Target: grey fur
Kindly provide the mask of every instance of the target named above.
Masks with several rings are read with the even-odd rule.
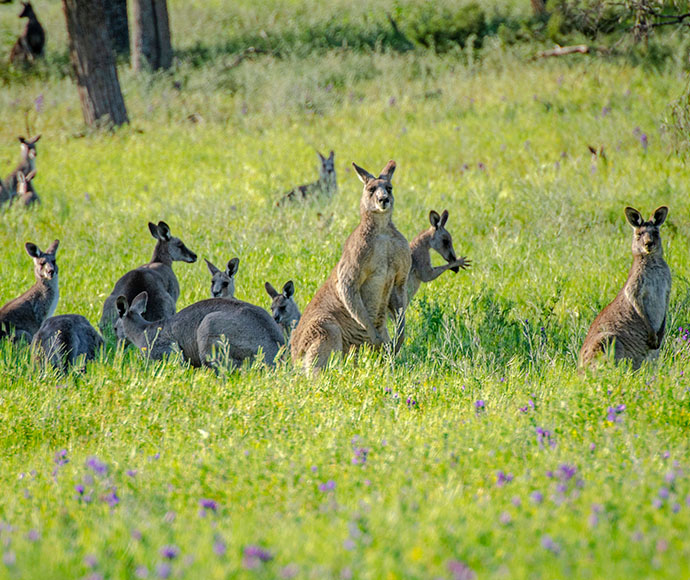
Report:
[[[276,206],[283,206],[286,202],[299,201],[321,197],[332,197],[336,194],[338,190],[334,159],[334,151],[331,150],[328,158],[317,151],[319,158],[319,177],[318,181],[296,187],[285,194],[276,204]]]
[[[64,373],[77,363],[80,357],[84,357],[84,362],[94,359],[103,346],[103,340],[100,335],[84,316],[73,314],[67,314],[50,317],[44,321],[33,338],[32,348],[36,356],[45,360]]]
[[[292,332],[299,322],[301,315],[299,308],[294,299],[295,288],[292,280],[285,283],[280,293],[268,282],[265,283],[265,288],[272,301],[270,309],[274,320],[283,330],[288,340]]]
[[[227,263],[225,271],[221,271],[212,263],[209,260],[205,259],[208,268],[212,275],[211,286],[211,297],[216,298],[230,298],[234,297],[235,291],[235,275],[237,274],[239,265],[239,258],[235,257]]]

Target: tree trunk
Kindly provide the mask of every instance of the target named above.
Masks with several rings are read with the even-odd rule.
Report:
[[[117,55],[123,55],[128,56],[130,51],[130,46],[128,22],[127,7],[127,0],[108,0],[104,1],[107,21],[113,48]]]
[[[172,50],[167,5],[167,0],[133,0],[133,35],[132,66],[135,71],[164,69],[168,69],[172,64]]]
[[[70,59],[73,67],[80,97],[84,119],[88,126],[100,126],[107,122],[117,126],[127,123],[128,119],[124,101],[120,88],[115,61],[114,53],[110,45],[110,38],[105,17],[104,0],[63,0],[63,7],[67,23],[69,42]]]

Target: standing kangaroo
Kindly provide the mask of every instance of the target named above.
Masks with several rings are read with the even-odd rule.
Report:
[[[48,248],[46,252],[42,252],[35,244],[29,242],[25,244],[26,251],[33,260],[36,282],[31,288],[20,296],[12,300],[0,308],[0,339],[8,336],[17,341],[23,339],[30,342],[44,320],[53,314],[57,306],[59,296],[58,285],[58,269],[56,261],[56,254],[59,244],[59,240],[55,240]]]
[[[99,326],[102,330],[108,325],[114,323],[117,317],[115,302],[120,294],[130,301],[142,291],[148,292],[149,304],[145,318],[150,321],[160,320],[175,315],[176,303],[180,293],[179,284],[172,267],[173,260],[192,263],[198,258],[180,239],[171,235],[169,226],[161,220],[157,225],[149,222],[148,226],[151,234],[157,241],[152,258],[150,262],[128,272],[117,281],[110,295],[106,298]]]
[[[127,338],[152,359],[158,359],[179,349],[187,361],[193,366],[211,366],[214,347],[227,345],[227,353],[232,364],[240,366],[245,359],[253,359],[262,348],[266,364],[272,365],[284,340],[280,329],[267,312],[257,306],[234,299],[218,298],[206,299],[188,306],[170,318],[153,322],[146,321],[142,316],[147,307],[147,292],[136,295],[130,306],[125,296],[119,296],[116,302],[118,317],[115,327],[119,338]]]
[[[37,153],[36,144],[41,137],[40,134],[32,138],[27,139],[22,136],[17,137],[20,143],[21,154],[21,158],[19,163],[12,173],[6,178],[4,184],[7,194],[7,201],[11,203],[18,194],[19,180],[20,172],[25,177],[29,175],[36,170],[36,159]],[[38,200],[32,181],[28,180],[26,192]],[[0,202],[4,201],[0,195]]]
[[[26,64],[33,62],[36,58],[43,55],[45,40],[45,32],[42,26],[38,20],[30,2],[22,2],[23,8],[19,15],[19,18],[27,18],[28,21],[24,30],[13,46],[10,53],[10,62],[13,64],[25,63]]]
[[[334,160],[334,151],[331,150],[327,158],[317,151],[320,161],[318,181],[296,187],[284,195],[275,205],[280,206],[289,201],[298,201],[308,199],[312,199],[320,196],[327,197],[331,197],[338,192]]]
[[[228,261],[225,272],[219,269],[206,258],[205,261],[212,276],[211,285],[211,296],[214,298],[230,298],[234,297],[235,289],[235,276],[238,270],[239,262],[239,258],[235,257]]]
[[[626,207],[625,214],[628,221],[633,228],[632,248],[633,260],[626,283],[612,302],[602,310],[591,325],[580,353],[580,366],[587,366],[611,344],[614,349],[614,360],[630,359],[633,369],[638,369],[643,361],[657,358],[665,334],[666,320],[671,284],[671,272],[664,259],[659,229],[667,217],[668,208],[663,206],[656,209],[650,221],[644,221],[640,213],[631,207]]]
[[[268,282],[265,283],[265,288],[272,301],[270,308],[275,321],[282,329],[288,340],[301,317],[301,313],[294,299],[294,294],[295,290],[293,281],[291,280],[285,283],[280,293]]]
[[[392,220],[394,200],[391,180],[396,167],[395,161],[390,161],[377,178],[353,162],[354,168],[364,185],[360,203],[360,223],[346,240],[341,258],[326,281],[306,308],[292,336],[291,354],[294,361],[302,360],[306,368],[320,368],[327,364],[330,354],[339,351],[345,353],[365,343],[377,347],[390,342],[386,325],[387,312],[391,310],[396,313],[396,341],[404,332],[407,297],[406,284],[411,265],[411,256],[408,242],[395,226]]]
[[[36,169],[34,169],[26,176],[20,171],[17,175],[17,196],[24,207],[29,207],[35,203],[40,203],[40,199],[31,186],[31,182],[36,174]]]
[[[85,361],[93,360],[104,344],[103,339],[84,316],[73,314],[66,314],[48,318],[44,321],[33,338],[32,349],[37,356],[46,360],[56,368],[66,373],[69,367],[74,366],[82,355]]]

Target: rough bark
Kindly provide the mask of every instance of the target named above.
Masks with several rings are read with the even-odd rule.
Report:
[[[67,23],[70,57],[74,72],[80,98],[84,119],[87,125],[96,127],[106,124],[118,126],[128,122],[127,114],[118,79],[114,53],[110,45],[110,39],[104,9],[104,0],[63,0],[63,7]]]
[[[117,55],[123,55],[128,56],[130,52],[130,45],[128,21],[127,8],[127,0],[105,0],[105,5],[106,15],[112,46]]]
[[[167,4],[167,0],[134,0],[132,5],[133,29],[132,66],[135,71],[165,69],[171,68],[173,55],[172,50]]]

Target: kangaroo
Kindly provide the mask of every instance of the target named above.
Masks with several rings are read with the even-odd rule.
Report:
[[[392,220],[394,201],[391,180],[397,164],[391,160],[377,177],[353,163],[354,168],[364,185],[360,203],[360,223],[346,240],[341,258],[326,281],[307,306],[292,336],[291,354],[294,361],[302,360],[306,368],[318,369],[326,365],[330,354],[339,351],[345,353],[366,343],[377,347],[390,342],[386,324],[387,312],[391,310],[396,313],[396,341],[404,332],[407,301],[406,284],[411,265],[411,256],[408,242],[395,226]]]
[[[47,318],[42,324],[33,338],[32,348],[36,356],[45,360],[64,373],[68,371],[69,367],[74,366],[83,355],[83,361],[93,360],[104,343],[103,339],[84,316],[73,314],[66,314]]]
[[[36,169],[35,169],[25,176],[20,170],[17,175],[17,196],[20,200],[20,203],[25,207],[29,207],[35,203],[40,203],[40,199],[34,190],[30,186],[32,181],[36,174]]]
[[[209,260],[205,259],[208,268],[212,275],[211,286],[211,297],[216,298],[230,298],[234,297],[235,289],[235,276],[238,270],[239,262],[239,258],[235,257],[228,262],[224,272],[219,269],[213,264]]]
[[[422,282],[429,282],[434,280],[447,270],[457,273],[460,268],[465,269],[471,266],[471,261],[465,257],[457,258],[453,246],[451,234],[444,228],[448,218],[448,211],[444,210],[440,217],[437,212],[432,210],[429,214],[429,219],[431,227],[421,232],[410,243],[412,262],[407,284],[408,296],[409,301],[416,294]],[[430,252],[432,248],[448,262],[444,265],[432,268]]]
[[[123,295],[129,301],[143,291],[147,291],[150,302],[146,314],[146,319],[150,321],[160,320],[174,315],[176,311],[176,303],[180,293],[179,284],[172,267],[173,260],[192,263],[198,258],[180,239],[171,235],[169,226],[161,220],[157,225],[149,222],[148,226],[151,234],[157,241],[152,258],[150,262],[128,272],[117,281],[111,293],[105,300],[101,319],[99,325],[102,331],[116,320],[117,312],[115,304],[118,296]]]
[[[282,329],[288,339],[299,321],[301,316],[299,308],[294,299],[294,283],[290,280],[284,284],[282,290],[279,294],[269,282],[265,282],[265,288],[272,301],[271,306],[271,310],[274,320]]]
[[[21,158],[19,163],[12,173],[5,179],[5,187],[10,205],[18,194],[19,174],[21,173],[26,177],[36,170],[36,159],[37,153],[36,144],[41,137],[40,134],[32,138],[28,139],[22,136],[17,137],[20,143],[21,153]],[[32,181],[27,182],[27,191],[38,199]]]
[[[649,221],[645,221],[636,209],[626,206],[625,215],[633,230],[632,246],[633,262],[625,284],[616,297],[595,319],[589,330],[580,353],[580,366],[587,366],[608,347],[613,345],[615,362],[629,358],[634,370],[638,369],[643,361],[657,358],[664,338],[671,283],[670,269],[664,259],[659,229],[667,217],[668,208],[664,206],[657,208]]]
[[[30,2],[22,2],[23,8],[19,15],[19,18],[27,18],[28,21],[24,30],[13,46],[10,53],[10,62],[13,64],[25,63],[27,64],[32,62],[38,57],[43,56],[45,41],[45,32],[42,26],[38,20]]]
[[[299,186],[291,190],[282,197],[276,204],[277,207],[284,205],[286,202],[310,199],[321,196],[327,197],[331,197],[336,194],[338,189],[334,161],[334,151],[331,150],[327,158],[317,151],[320,160],[319,173],[319,179],[315,182]]]
[[[29,242],[25,244],[26,251],[33,260],[36,282],[31,288],[20,296],[12,300],[0,308],[0,338],[11,337],[16,341],[23,339],[30,342],[44,320],[53,314],[57,306],[59,296],[58,285],[58,269],[56,261],[56,254],[59,244],[59,240],[55,240],[48,248],[46,252],[42,252],[35,244]]]
[[[119,339],[127,338],[152,359],[158,359],[179,349],[187,361],[194,367],[213,366],[212,357],[214,347],[221,345],[224,337],[227,344],[230,362],[239,367],[245,359],[254,358],[261,347],[267,364],[272,366],[284,339],[280,329],[267,312],[257,306],[231,298],[215,298],[203,300],[185,308],[170,318],[153,322],[146,321],[141,315],[146,311],[148,296],[146,291],[136,296],[130,306],[124,296],[119,296],[116,302],[118,317],[115,326]]]

